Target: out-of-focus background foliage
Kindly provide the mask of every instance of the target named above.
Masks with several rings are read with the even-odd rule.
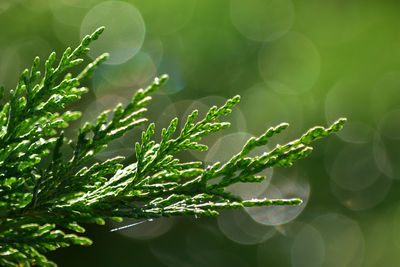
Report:
[[[341,117],[348,117],[348,123],[342,132],[318,142],[312,155],[289,169],[276,169],[264,172],[269,178],[259,186],[245,185],[231,189],[244,197],[301,197],[305,204],[295,208],[262,208],[255,210],[223,212],[219,218],[173,218],[156,220],[110,234],[110,229],[124,225],[110,222],[105,227],[89,226],[88,234],[94,241],[94,246],[66,248],[48,255],[61,266],[337,266],[396,266],[400,258],[400,2],[371,0],[360,1],[228,0],[142,0],[120,1],[80,0],[0,0],[0,81],[8,90],[14,87],[21,71],[30,66],[34,56],[39,55],[43,60],[53,49],[59,54],[68,46],[75,46],[84,35],[103,25],[107,28],[103,36],[92,46],[91,57],[109,51],[111,56],[108,62],[99,68],[87,85],[91,90],[74,108],[84,112],[82,119],[71,126],[70,135],[85,121],[94,119],[99,112],[121,102],[127,102],[136,89],[147,85],[155,75],[165,73],[171,75],[168,85],[155,95],[147,116],[158,125],[158,132],[175,116],[182,118],[195,108],[203,112],[212,104],[220,104],[235,94],[242,94],[242,102],[230,117],[233,127],[204,140],[210,147],[209,152],[181,154],[186,160],[223,161],[237,151],[249,136],[261,134],[267,128],[281,122],[289,122],[292,126],[272,143],[290,141],[314,124],[326,125]],[[99,160],[119,154],[128,156],[133,154],[133,145],[139,136],[140,128],[110,145],[109,151],[99,155]]]

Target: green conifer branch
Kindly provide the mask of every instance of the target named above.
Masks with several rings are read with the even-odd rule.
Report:
[[[256,206],[301,205],[301,199],[253,199],[245,200],[226,191],[227,186],[237,183],[260,182],[266,178],[257,174],[264,169],[274,167],[290,167],[296,160],[306,157],[311,151],[310,143],[329,134],[340,131],[346,119],[340,119],[328,128],[316,127],[311,129],[298,139],[284,145],[278,145],[270,151],[254,157],[247,156],[256,148],[266,145],[272,137],[288,127],[286,123],[270,128],[262,136],[250,138],[241,151],[225,163],[216,163],[205,168],[201,162],[181,162],[175,157],[176,153],[186,150],[204,151],[208,147],[198,142],[205,136],[229,127],[229,122],[220,122],[220,118],[229,114],[241,98],[237,95],[220,107],[212,106],[203,119],[199,119],[196,109],[188,116],[182,129],[177,130],[178,118],[173,119],[167,128],[162,129],[160,143],[154,142],[155,124],[151,123],[142,134],[141,141],[135,143],[136,162],[125,166],[121,163],[125,158],[120,156],[93,164],[94,156],[105,149],[110,142],[122,136],[128,131],[148,121],[142,117],[153,93],[168,80],[166,75],[156,78],[148,88],[138,90],[126,106],[120,104],[115,107],[111,116],[108,110],[101,113],[94,124],[86,123],[80,128],[75,139],[68,140],[61,129],[68,127],[68,122],[80,118],[81,112],[67,111],[60,115],[59,112],[72,102],[78,100],[88,89],[80,86],[81,82],[90,76],[99,64],[107,58],[109,54],[103,54],[88,65],[75,77],[65,71],[83,62],[82,56],[89,52],[88,45],[99,37],[105,28],[100,28],[91,35],[86,36],[76,49],[67,48],[55,68],[56,54],[52,53],[46,61],[44,74],[40,81],[39,58],[35,58],[31,69],[23,71],[15,90],[10,90],[9,100],[0,105],[0,264],[6,266],[55,266],[43,254],[49,251],[74,244],[90,246],[91,240],[78,235],[86,230],[79,224],[86,223],[104,224],[106,218],[118,219],[125,218],[152,218],[182,215],[216,216],[219,210]],[[73,156],[67,160],[60,150],[64,145],[72,146]],[[4,88],[0,87],[0,99],[4,98]],[[218,182],[209,182],[218,178]]]

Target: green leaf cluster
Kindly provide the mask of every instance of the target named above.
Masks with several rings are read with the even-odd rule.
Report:
[[[160,142],[155,141],[155,123],[150,123],[135,146],[136,162],[123,165],[124,157],[120,156],[96,163],[95,155],[107,148],[109,143],[134,128],[148,122],[143,116],[152,93],[167,81],[167,76],[157,77],[149,87],[137,91],[127,105],[118,104],[112,112],[106,111],[99,114],[95,123],[85,123],[79,130],[75,138],[67,139],[61,129],[68,127],[68,122],[75,120],[82,115],[77,111],[60,112],[69,104],[79,99],[88,89],[80,86],[81,82],[92,74],[95,68],[107,58],[109,54],[103,54],[87,66],[75,77],[66,71],[82,63],[82,58],[89,50],[88,45],[99,37],[105,28],[100,28],[91,35],[86,36],[76,49],[67,48],[56,65],[56,54],[52,53],[46,61],[43,76],[39,71],[39,58],[35,58],[32,68],[23,72],[15,90],[10,91],[9,100],[0,106],[0,264],[6,266],[54,266],[43,254],[49,251],[74,244],[90,246],[91,240],[78,235],[85,230],[80,224],[87,223],[104,224],[106,218],[118,219],[125,218],[153,218],[183,215],[208,216],[218,215],[218,210],[258,206],[281,205],[297,205],[301,203],[301,199],[242,199],[226,190],[231,184],[261,182],[265,177],[258,175],[264,169],[274,167],[290,167],[296,160],[306,157],[311,151],[310,142],[340,130],[346,120],[340,119],[328,128],[316,127],[311,129],[298,139],[284,145],[278,145],[270,151],[254,157],[248,155],[256,148],[266,145],[272,137],[288,127],[285,123],[269,129],[260,136],[249,139],[240,152],[224,163],[217,162],[210,166],[204,167],[202,162],[182,162],[176,157],[177,153],[187,150],[205,151],[208,147],[198,142],[205,136],[229,127],[229,123],[221,121],[241,99],[237,95],[220,107],[213,106],[202,119],[195,110],[188,116],[182,129],[178,129],[178,118],[173,119],[166,129],[162,129]],[[64,146],[70,146],[74,152],[69,159],[62,152]],[[3,99],[4,88],[0,88]]]

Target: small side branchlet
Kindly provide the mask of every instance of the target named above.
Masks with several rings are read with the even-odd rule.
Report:
[[[204,117],[199,119],[196,109],[188,116],[182,129],[178,130],[178,118],[173,119],[167,128],[161,130],[161,142],[154,142],[155,124],[151,122],[142,134],[141,141],[135,143],[136,162],[124,166],[122,156],[94,163],[96,154],[104,150],[110,142],[122,136],[128,131],[147,122],[143,116],[152,94],[168,80],[166,75],[156,78],[149,87],[137,91],[127,105],[118,104],[112,112],[106,111],[99,114],[95,123],[85,123],[72,140],[67,139],[61,129],[68,127],[68,123],[80,117],[81,113],[77,111],[59,112],[72,102],[78,100],[87,89],[80,86],[81,82],[90,76],[99,64],[107,58],[109,54],[103,54],[87,66],[75,78],[65,71],[84,62],[82,57],[89,52],[88,45],[99,37],[105,28],[100,28],[91,35],[86,36],[76,49],[67,48],[56,65],[56,54],[52,53],[46,61],[44,75],[39,72],[39,58],[35,58],[31,69],[23,71],[16,88],[10,91],[9,99],[0,105],[0,266],[55,266],[43,254],[49,251],[74,244],[81,245],[91,245],[89,238],[79,236],[86,230],[79,224],[86,223],[104,224],[105,219],[136,218],[151,220],[155,218],[183,215],[214,216],[221,210],[256,206],[301,205],[301,199],[243,199],[228,192],[226,188],[231,184],[261,182],[266,178],[258,175],[263,169],[275,167],[290,167],[296,160],[306,157],[311,151],[310,143],[320,138],[338,131],[342,128],[346,119],[340,119],[327,128],[317,127],[311,129],[298,139],[254,157],[248,156],[254,149],[266,145],[272,137],[289,127],[286,123],[270,128],[262,136],[250,138],[241,151],[226,162],[204,167],[202,162],[182,162],[175,157],[177,153],[186,150],[206,151],[207,147],[199,142],[203,137],[229,127],[229,123],[221,121],[222,117],[228,115],[241,98],[237,95],[220,107],[212,106]],[[69,159],[62,152],[62,146],[70,145],[74,151]],[[3,97],[4,88],[0,88],[0,101]]]

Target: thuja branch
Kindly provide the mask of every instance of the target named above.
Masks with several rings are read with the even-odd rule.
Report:
[[[218,215],[219,210],[257,206],[300,205],[302,199],[243,199],[227,191],[227,186],[238,183],[255,183],[263,181],[266,177],[258,175],[263,169],[275,167],[290,167],[296,160],[306,157],[311,151],[311,142],[340,130],[346,119],[340,119],[329,127],[313,127],[298,139],[253,157],[248,155],[256,148],[265,146],[273,136],[286,129],[289,125],[285,123],[269,129],[259,137],[250,138],[239,153],[226,162],[217,162],[205,168],[202,162],[182,162],[175,157],[176,153],[187,150],[205,151],[208,147],[200,143],[203,137],[229,127],[229,123],[222,120],[240,100],[240,96],[235,96],[220,107],[213,106],[202,119],[195,110],[187,117],[182,128],[178,129],[178,118],[173,119],[167,128],[161,130],[161,142],[154,141],[155,123],[150,123],[142,134],[141,140],[134,144],[136,160],[133,164],[123,165],[124,157],[120,156],[96,162],[95,155],[107,148],[110,142],[122,136],[128,131],[148,121],[143,116],[152,94],[168,80],[166,75],[156,78],[148,88],[138,90],[126,106],[119,104],[111,112],[105,111],[99,114],[95,123],[85,123],[78,131],[76,138],[69,140],[60,129],[68,127],[68,122],[80,118],[81,112],[74,111],[59,112],[72,102],[77,100],[88,90],[79,84],[91,75],[97,66],[109,56],[105,53],[85,67],[78,75],[74,76],[66,71],[84,62],[82,58],[89,50],[88,45],[99,37],[104,29],[100,28],[91,35],[86,36],[76,49],[67,48],[56,65],[56,54],[52,53],[46,61],[43,76],[39,72],[39,58],[35,59],[32,68],[23,72],[15,90],[11,90],[9,100],[0,103],[0,264],[7,266],[54,265],[42,253],[72,244],[89,245],[92,241],[75,233],[85,232],[80,223],[93,223],[104,224],[104,220],[108,218],[119,220],[123,218],[152,218],[185,215],[208,216]],[[66,144],[74,150],[69,159],[62,152]]]

